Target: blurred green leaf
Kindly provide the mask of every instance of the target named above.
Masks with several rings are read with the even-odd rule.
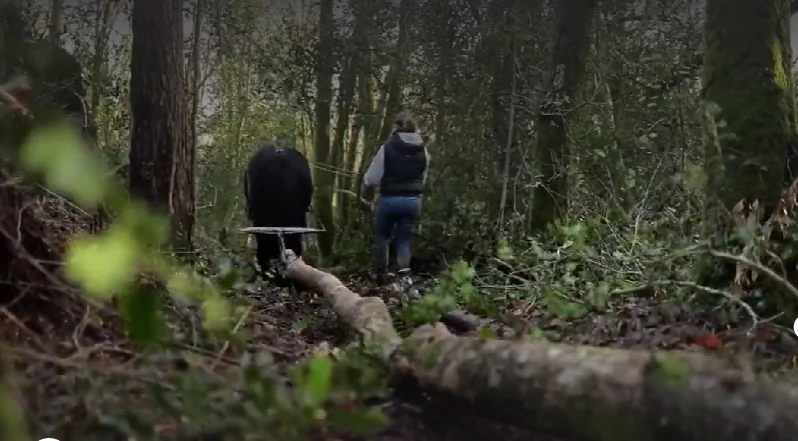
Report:
[[[87,236],[73,242],[69,248],[66,260],[66,275],[71,281],[81,284],[88,294],[101,299],[108,299],[114,294],[126,289],[132,280],[136,269],[135,264],[140,250],[135,240],[126,229],[112,228],[101,236]]]
[[[124,296],[124,310],[126,314],[128,331],[133,339],[144,344],[151,344],[157,342],[165,328],[165,323],[159,309],[160,304],[158,294],[152,290],[143,287]]]
[[[202,310],[204,319],[203,324],[206,329],[213,331],[221,331],[229,328],[229,322],[231,314],[231,306],[225,299],[218,295],[213,295],[203,301],[201,308]]]
[[[94,207],[105,197],[109,182],[100,159],[89,151],[77,130],[65,122],[56,124],[38,129],[32,132],[23,146],[20,159],[23,166],[33,172],[45,174],[45,183],[55,191],[64,193],[85,208]]]
[[[303,404],[311,408],[317,408],[322,406],[327,398],[330,390],[332,374],[332,362],[328,356],[320,354],[315,354],[308,362],[307,368],[308,370],[303,387],[303,391],[302,398]]]

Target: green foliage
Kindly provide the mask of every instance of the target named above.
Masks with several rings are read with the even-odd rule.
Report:
[[[22,166],[32,173],[43,174],[47,185],[54,190],[75,198],[76,202],[86,208],[94,207],[106,197],[105,190],[109,187],[104,169],[96,155],[91,154],[83,144],[81,136],[69,123],[64,122],[33,131],[22,148],[20,160]]]
[[[67,258],[66,275],[73,281],[82,284],[86,293],[96,298],[109,301],[115,293],[124,292],[129,287],[135,275],[135,265],[139,252],[137,239],[126,230],[115,228],[108,231],[101,236],[90,236],[73,242],[68,251]]]
[[[476,284],[483,297],[491,297],[497,306],[515,302],[538,302],[550,316],[568,320],[575,320],[583,317],[592,311],[602,312],[613,298],[613,292],[620,292],[634,286],[645,285],[647,279],[657,272],[668,272],[678,266],[668,262],[670,244],[662,244],[658,247],[655,242],[647,240],[647,236],[656,232],[647,229],[653,226],[640,225],[638,231],[623,231],[604,221],[596,219],[571,224],[561,223],[554,225],[546,236],[525,241],[513,246],[512,252],[500,251],[499,255],[513,254],[512,261],[501,259],[496,264],[482,271]]]
[[[144,396],[152,408],[158,410],[162,415],[150,415],[122,410],[111,411],[104,423],[115,431],[137,439],[153,440],[161,439],[152,424],[153,416],[162,421],[180,421],[175,429],[179,437],[214,436],[221,440],[235,440],[257,433],[258,439],[296,441],[305,439],[308,431],[317,427],[337,428],[353,433],[370,434],[385,427],[387,419],[381,411],[364,405],[364,399],[385,395],[385,374],[375,371],[373,357],[360,348],[340,353],[336,361],[326,355],[313,355],[307,363],[293,367],[287,372],[290,382],[286,381],[282,372],[269,356],[263,353],[241,357],[240,365],[231,378],[212,379],[198,372],[189,372],[173,376],[162,382],[151,385]]]
[[[439,320],[441,316],[455,308],[460,302],[473,306],[480,306],[484,304],[482,297],[477,294],[472,283],[474,276],[474,269],[461,261],[456,263],[448,273],[441,276],[438,280],[435,289],[418,300],[403,307],[396,317],[400,321],[409,326],[414,327],[427,323],[431,324]]]
[[[516,303],[537,303],[549,316],[567,320],[577,320],[592,312],[603,312],[611,301],[616,300],[622,293],[656,280],[689,278],[695,253],[680,252],[680,247],[692,245],[692,240],[662,234],[662,229],[672,227],[651,221],[639,222],[636,229],[628,229],[600,219],[588,219],[581,222],[570,223],[560,222],[552,226],[546,235],[514,243],[502,238],[496,248],[496,256],[476,270],[463,262],[456,263],[448,273],[439,278],[435,289],[416,302],[400,310],[400,320],[411,326],[437,321],[441,315],[458,306],[477,314],[493,315]]]

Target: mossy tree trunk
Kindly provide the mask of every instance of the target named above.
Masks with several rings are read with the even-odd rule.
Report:
[[[376,145],[380,121],[376,90],[376,81],[374,77],[374,55],[369,53],[364,55],[361,60],[361,65],[358,83],[358,112],[356,124],[362,136],[361,156],[360,161],[353,165],[353,170],[356,174],[353,185],[359,197],[362,190],[360,178],[366,169],[377,149]]]
[[[543,0],[526,1],[502,0],[493,2],[488,10],[487,18],[492,27],[485,43],[485,52],[486,66],[492,66],[491,83],[491,133],[496,143],[496,166],[503,179],[496,181],[496,195],[506,192],[505,204],[500,203],[495,207],[505,219],[518,211],[527,212],[522,200],[515,200],[520,188],[526,185],[520,171],[524,166],[523,141],[523,129],[529,122],[523,110],[518,107],[519,97],[527,95],[529,91],[525,89],[525,85],[538,83],[529,67],[537,64],[533,58],[540,48],[548,45],[541,44],[538,29],[542,27]],[[524,232],[511,230],[503,233],[515,234]],[[509,168],[503,167],[509,155]],[[500,202],[501,197],[495,199]]]
[[[537,126],[537,140],[535,146],[535,162],[537,171],[540,175],[541,184],[534,187],[532,198],[533,208],[530,221],[530,229],[535,232],[545,229],[549,224],[563,216],[567,210],[568,195],[567,172],[570,149],[567,127],[568,121],[574,117],[574,108],[579,104],[586,77],[586,62],[591,45],[593,17],[597,4],[597,0],[562,0],[558,5],[554,48],[553,53],[553,75],[551,83],[551,92],[541,106]]]
[[[316,78],[315,141],[314,151],[316,163],[329,164],[331,156],[330,129],[331,105],[333,92],[332,81],[334,70],[334,62],[332,58],[334,37],[333,0],[322,0],[320,4],[318,55]],[[322,257],[326,258],[332,255],[335,236],[334,214],[332,202],[335,189],[335,175],[330,172],[314,167],[315,180],[314,205],[318,219],[327,232],[319,235],[319,247]]]
[[[378,148],[378,144],[384,141],[390,136],[395,117],[400,110],[402,101],[402,85],[405,69],[405,59],[408,53],[410,14],[415,7],[415,0],[401,0],[399,4],[399,22],[397,42],[391,61],[390,68],[386,76],[384,92],[381,97],[381,108],[378,113],[382,118],[382,122],[378,125],[376,135],[366,148],[372,157]],[[365,164],[371,163],[369,159]]]
[[[381,121],[377,99],[374,63],[374,53],[368,52],[361,56],[358,84],[358,99],[356,125],[362,134],[361,159],[353,170],[358,177],[362,175],[371,160],[371,156],[376,152],[377,135]],[[361,189],[360,180],[356,178],[353,187],[359,191]],[[373,32],[369,29],[366,35],[372,36]]]
[[[95,15],[94,20],[95,28],[93,53],[90,72],[91,84],[90,88],[91,92],[89,109],[91,113],[97,115],[100,111],[99,107],[101,102],[103,85],[107,82],[103,74],[103,68],[106,62],[106,53],[116,6],[118,4],[110,0],[95,0]]]
[[[355,28],[353,32],[353,49],[357,54],[353,72],[357,98],[356,109],[353,122],[351,126],[350,137],[346,151],[343,167],[346,172],[352,173],[356,176],[343,176],[338,187],[356,192],[359,185],[358,166],[357,159],[362,156],[360,138],[362,133],[368,133],[370,129],[364,126],[373,113],[373,76],[372,71],[373,55],[368,47],[368,43],[373,37],[373,20],[375,12],[375,3],[369,0],[364,1],[353,1],[356,17]],[[354,201],[342,205],[340,224],[348,231],[353,210],[358,202]]]
[[[607,61],[596,65],[596,72],[601,80],[600,87],[610,111],[606,121],[609,136],[604,139],[603,156],[590,156],[582,166],[594,194],[599,200],[612,201],[610,206],[627,209],[636,202],[633,196],[623,191],[613,191],[625,188],[627,176],[625,161],[633,162],[633,152],[628,150],[634,135],[634,122],[627,114],[630,108],[630,97],[634,96],[634,89],[629,85],[630,67],[628,61],[629,51],[624,49],[629,46],[630,32],[624,19],[634,4],[634,0],[614,0],[602,2],[597,20],[597,37],[594,59]]]
[[[754,2],[743,0],[708,0],[706,6],[703,99],[720,107],[715,119],[725,121],[728,129],[734,136],[721,136],[719,143],[722,156],[722,170],[706,170],[719,175],[718,187],[708,188],[709,197],[718,198],[725,208],[731,208],[741,200],[763,202],[768,216],[780,194],[783,180],[774,177],[783,174],[788,146],[795,136],[794,107],[791,72],[791,64],[789,0],[765,0]]]
[[[51,4],[48,31],[49,35],[48,36],[51,41],[55,43],[59,42],[61,33],[63,28],[63,0],[52,0]]]
[[[370,25],[367,21],[371,19],[367,5],[361,5],[359,1],[349,2],[355,8],[355,21],[348,47],[345,49],[346,57],[345,67],[340,76],[339,98],[337,104],[337,120],[334,139],[332,144],[331,163],[339,170],[351,171],[349,167],[350,156],[353,161],[357,146],[356,140],[347,147],[345,141],[346,135],[349,130],[354,101],[358,80],[358,70],[360,66],[360,59],[366,49],[367,42],[364,38],[364,30]],[[347,197],[336,196],[337,204],[337,216],[338,224],[344,227],[348,225],[348,214],[352,201]],[[337,188],[349,188],[347,179],[345,175],[336,174]],[[356,137],[359,133],[359,129],[351,135]]]
[[[203,11],[204,5],[202,0],[196,0],[194,6],[194,17],[191,70],[191,81],[186,83],[190,84],[190,92],[191,106],[188,127],[187,125],[189,140],[186,145],[187,153],[191,171],[190,175],[191,177],[189,185],[190,198],[192,207],[196,206],[197,194],[197,183],[195,179],[198,162],[197,153],[199,146],[199,129],[198,125],[200,114],[201,88],[202,87],[201,76],[201,46],[203,15]]]
[[[455,53],[451,48],[455,47],[456,35],[455,27],[457,19],[452,6],[449,2],[433,2],[429,13],[439,24],[439,28],[432,38],[430,44],[436,46],[438,62],[434,83],[434,97],[432,101],[436,107],[434,121],[434,126],[427,129],[435,134],[435,138],[437,145],[445,145],[449,138],[447,131],[447,122],[451,117],[452,96],[450,94],[451,88],[451,82]]]
[[[188,141],[183,65],[183,35],[182,0],[135,0],[133,7],[130,99],[132,118],[130,160],[130,191],[172,218],[172,243],[176,249],[186,251],[192,249],[192,232],[194,220],[194,174],[191,150],[193,146]]]

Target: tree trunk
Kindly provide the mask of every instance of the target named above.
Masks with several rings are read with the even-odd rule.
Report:
[[[434,83],[434,97],[432,101],[436,107],[435,113],[434,126],[426,129],[430,132],[434,131],[435,139],[439,145],[445,145],[448,136],[446,132],[447,122],[451,117],[450,113],[450,79],[453,68],[455,55],[452,50],[456,37],[454,12],[449,2],[433,2],[429,13],[430,17],[437,21],[440,29],[434,36],[432,41],[438,54],[437,67]]]
[[[496,188],[501,192],[507,192],[508,200],[501,213],[503,218],[516,210],[519,201],[514,201],[515,187],[520,184],[510,177],[519,176],[519,169],[523,168],[524,160],[519,144],[519,134],[515,127],[524,127],[523,122],[515,110],[511,116],[510,108],[517,110],[517,106],[511,104],[515,96],[524,95],[523,85],[530,81],[524,77],[529,76],[528,62],[523,59],[523,53],[529,53],[536,40],[535,29],[541,28],[542,18],[543,0],[535,0],[528,2],[520,2],[516,0],[495,1],[491,6],[489,18],[493,25],[486,49],[490,57],[500,56],[500,61],[492,63],[493,67],[491,89],[493,98],[491,103],[492,133],[498,146],[496,158],[497,167],[501,172],[503,178],[507,178],[507,183]],[[506,170],[503,165],[507,158],[509,153],[510,165]]]
[[[358,56],[356,48],[348,58],[345,68],[340,77],[340,88],[337,106],[337,120],[334,139],[331,147],[330,164],[335,167],[336,173],[333,178],[336,182],[335,188],[345,188],[345,177],[338,174],[337,171],[344,170],[346,160],[345,147],[345,139],[349,126],[353,100],[357,79]],[[336,196],[337,202],[338,219],[342,220],[346,204],[344,199]],[[343,221],[339,224],[345,225]]]
[[[626,110],[629,106],[627,102],[634,92],[628,86],[628,59],[630,55],[625,49],[629,43],[630,34],[626,29],[626,23],[619,18],[630,13],[630,0],[615,0],[603,3],[601,23],[596,25],[596,59],[604,61],[597,64],[596,70],[600,78],[600,86],[607,106],[610,110],[606,123],[612,136],[612,143],[607,143],[602,156],[590,156],[587,162],[581,166],[587,177],[586,185],[590,185],[597,200],[603,200],[618,207],[629,208],[627,205],[636,201],[635,197],[624,191],[626,179],[624,160],[634,161],[634,151],[625,151],[623,146],[629,146],[635,133],[626,114]]]
[[[709,196],[717,199],[727,208],[731,208],[740,200],[764,202],[765,212],[770,214],[780,194],[782,181],[772,177],[783,173],[788,146],[795,136],[794,106],[791,73],[792,55],[790,45],[789,0],[767,0],[752,2],[741,0],[708,0],[706,7],[705,34],[706,47],[704,61],[703,98],[721,108],[716,120],[725,120],[734,137],[724,137],[721,141],[722,168],[719,186],[709,191],[723,190]]]
[[[347,188],[355,193],[358,199],[362,192],[361,178],[363,164],[372,159],[366,156],[368,149],[367,144],[372,124],[374,112],[373,79],[371,75],[372,58],[370,54],[363,54],[360,61],[361,63],[358,81],[358,96],[357,113],[353,124],[346,164],[346,169],[355,175],[348,179],[349,184]],[[349,227],[352,217],[352,209],[344,211],[343,226]],[[362,137],[363,142],[359,142]]]
[[[374,70],[374,62],[375,56],[372,50],[361,54],[360,61],[358,88],[358,99],[356,123],[362,137],[362,141],[359,164],[355,155],[352,170],[356,175],[353,179],[353,189],[359,198],[362,194],[363,186],[360,179],[375,153],[378,146],[377,134],[379,130],[380,119],[375,100],[375,94],[376,84]],[[364,29],[364,41],[374,41],[374,30],[369,19],[368,27]],[[369,18],[376,12],[369,6]],[[366,6],[372,3],[366,0]]]
[[[190,132],[190,139],[187,145],[190,166],[192,171],[190,186],[188,190],[190,193],[192,207],[196,205],[197,193],[196,183],[195,179],[197,167],[197,155],[199,140],[198,120],[201,97],[201,88],[202,84],[201,75],[200,53],[201,45],[203,14],[203,0],[196,0],[195,5],[193,35],[191,76],[192,80],[189,84],[191,85],[190,91],[191,95]]]
[[[130,187],[133,194],[149,203],[158,210],[171,216],[172,244],[176,249],[186,251],[191,249],[191,236],[194,219],[194,199],[193,195],[194,173],[191,160],[192,146],[187,142],[186,117],[186,101],[184,96],[182,0],[135,0],[133,4],[131,73],[130,98],[132,119],[130,161]]]
[[[95,5],[95,25],[94,44],[91,71],[91,90],[90,105],[89,109],[91,114],[95,115],[99,115],[99,108],[102,96],[102,88],[106,81],[102,74],[103,65],[105,62],[105,56],[109,34],[112,25],[111,20],[115,3],[113,0],[96,0]]]
[[[96,141],[100,133],[106,133],[106,129],[100,132],[98,123],[104,123],[107,130],[109,121],[95,121],[96,117],[101,114],[100,105],[106,79],[103,73],[103,68],[111,24],[114,7],[116,3],[112,0],[95,0],[94,33],[94,43],[90,74],[90,101],[87,111],[91,116],[92,126],[87,129]],[[111,217],[102,203],[98,208],[93,220],[93,226],[95,230],[102,230],[109,222]],[[96,147],[103,145],[98,143]]]
[[[394,51],[390,66],[385,78],[384,87],[380,95],[379,106],[373,113],[374,117],[370,118],[369,129],[366,133],[365,144],[363,150],[363,158],[358,171],[358,175],[362,175],[381,144],[387,139],[390,134],[394,119],[400,110],[401,100],[401,87],[404,68],[404,60],[407,54],[409,17],[411,9],[414,5],[414,0],[401,0],[399,7],[399,24],[397,44]],[[359,191],[357,196],[361,196],[361,192]],[[362,186],[357,187],[362,191]]]
[[[363,142],[361,159],[356,171],[358,176],[362,176],[370,163],[379,146],[378,134],[381,121],[376,97],[376,82],[373,76],[373,71],[370,70],[361,74],[359,105],[359,111],[362,122]],[[358,190],[362,189],[363,185],[357,185]]]
[[[541,107],[538,119],[538,130],[535,148],[535,166],[542,182],[534,187],[532,199],[533,207],[530,226],[533,231],[540,231],[556,220],[564,216],[567,211],[568,194],[567,169],[570,150],[567,128],[568,121],[573,117],[574,106],[579,104],[586,76],[586,61],[591,46],[592,34],[592,23],[597,0],[563,0],[558,6],[558,15],[554,51],[553,73],[551,94]]]
[[[334,40],[333,0],[321,0],[320,7],[317,75],[315,121],[315,162],[328,165],[331,157],[330,140],[330,126],[332,94],[332,79],[334,71],[334,65],[332,57]],[[314,194],[315,211],[326,232],[319,235],[319,247],[322,257],[326,258],[332,255],[335,236],[335,223],[333,207],[333,197],[335,190],[335,175],[318,167],[314,168],[316,190]]]
[[[399,26],[397,44],[388,75],[386,79],[386,95],[384,107],[383,118],[379,133],[379,137],[376,144],[385,140],[389,137],[396,116],[400,110],[402,100],[401,91],[402,82],[405,68],[404,63],[408,53],[410,12],[415,8],[415,0],[401,0],[399,6]]]
[[[511,159],[513,151],[514,139],[515,113],[515,99],[517,79],[516,71],[517,64],[516,46],[514,42],[511,47],[512,55],[512,62],[510,66],[512,74],[509,102],[510,109],[507,116],[507,122],[508,126],[505,138],[504,150],[504,163],[502,169],[502,179],[501,192],[499,206],[499,215],[497,233],[497,241],[503,236],[505,227],[504,223],[511,168]]]
[[[352,34],[351,56],[346,72],[342,73],[341,88],[341,99],[339,103],[339,121],[336,133],[336,143],[340,135],[340,151],[345,154],[342,160],[336,161],[336,165],[348,173],[357,173],[355,169],[362,123],[361,106],[365,106],[362,99],[358,99],[354,121],[351,125],[349,142],[347,148],[343,147],[344,139],[343,135],[350,126],[350,119],[353,108],[352,104],[356,93],[360,95],[364,89],[359,85],[364,81],[362,71],[370,71],[368,67],[364,70],[364,64],[369,67],[373,61],[368,46],[374,12],[373,1],[354,1],[350,3],[355,9],[355,22]],[[339,223],[344,229],[348,229],[352,208],[357,203],[347,198],[345,204],[339,196]],[[338,178],[338,188],[352,190],[352,179],[347,174]],[[344,120],[343,115],[342,108],[346,114]],[[370,80],[366,78],[366,85]],[[339,150],[334,147],[334,152]]]
[[[51,0],[50,18],[49,23],[49,38],[53,43],[58,43],[63,26],[63,0]]]

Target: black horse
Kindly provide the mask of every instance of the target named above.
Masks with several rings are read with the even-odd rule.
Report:
[[[307,227],[307,215],[312,201],[313,193],[313,182],[309,164],[305,156],[296,149],[267,145],[258,149],[250,160],[245,175],[244,188],[248,217],[254,227]],[[255,234],[257,245],[257,259],[262,271],[266,272],[273,268],[273,262],[282,258],[279,237],[275,234]],[[302,234],[287,234],[282,237],[286,248],[291,249],[299,258],[303,255]],[[287,282],[278,274],[273,280],[279,286],[288,286]]]

